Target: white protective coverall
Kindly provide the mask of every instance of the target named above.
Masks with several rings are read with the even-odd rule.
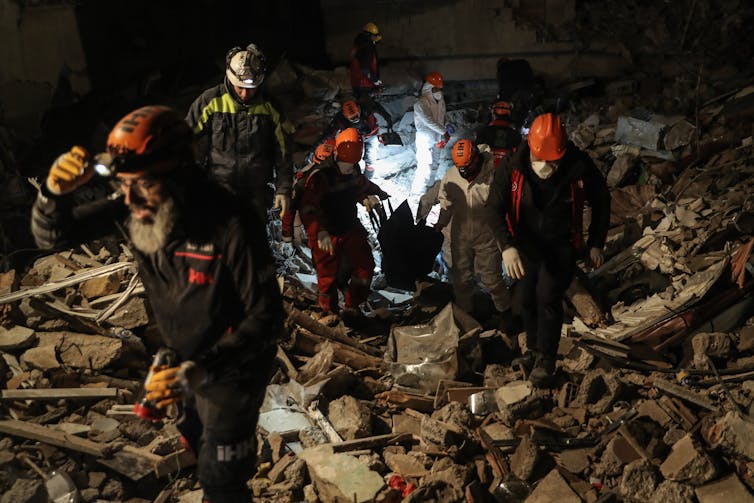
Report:
[[[488,147],[485,145],[479,150],[483,158],[481,170],[471,182],[461,176],[457,167],[453,166],[445,174],[440,184],[439,198],[441,209],[438,223],[444,226],[450,220],[450,246],[453,259],[450,274],[457,305],[467,312],[472,313],[472,295],[474,287],[474,275],[478,276],[481,285],[491,296],[497,310],[501,312],[510,309],[510,293],[506,287],[502,274],[502,259],[494,237],[489,228],[486,206],[494,173],[494,158]]]
[[[446,132],[445,118],[446,108],[444,97],[437,101],[432,94],[432,84],[425,82],[422,87],[421,96],[414,106],[414,119],[416,130],[416,154],[417,166],[412,185],[412,194],[423,194],[431,181],[430,178],[433,161],[438,157],[438,150],[436,146]]]

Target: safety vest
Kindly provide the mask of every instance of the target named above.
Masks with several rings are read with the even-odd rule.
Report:
[[[583,233],[584,186],[583,179],[578,178],[570,182],[572,222],[572,229],[573,233],[572,242],[575,249],[581,252],[584,248]],[[515,236],[515,228],[520,222],[521,201],[523,192],[525,178],[523,172],[517,169],[512,172],[511,187],[511,206],[510,210],[506,216],[506,222],[512,236]]]

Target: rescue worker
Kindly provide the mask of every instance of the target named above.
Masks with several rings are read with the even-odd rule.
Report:
[[[435,228],[441,231],[450,223],[450,245],[452,260],[450,274],[456,304],[468,313],[473,314],[472,296],[474,288],[474,277],[478,276],[482,286],[489,293],[498,312],[502,313],[510,310],[510,295],[503,280],[501,263],[496,241],[487,223],[487,203],[495,169],[493,156],[487,147],[482,152],[468,139],[461,139],[456,142],[452,150],[453,167],[447,171],[441,181],[439,190],[440,212]]]
[[[432,72],[427,75],[421,90],[421,95],[414,106],[414,119],[416,130],[416,139],[415,137],[417,167],[412,184],[412,194],[423,194],[431,183],[432,170],[436,168],[436,164],[439,153],[438,149],[444,148],[450,138],[453,128],[445,122],[446,106],[442,91],[444,84],[441,74],[437,72]]]
[[[197,477],[204,491],[204,502],[231,503],[252,501],[246,482],[253,473],[255,461],[255,427],[268,380],[272,374],[277,342],[283,332],[283,308],[274,268],[263,227],[254,214],[243,214],[229,193],[212,181],[194,159],[192,130],[176,111],[162,106],[146,106],[125,115],[109,133],[106,152],[93,159],[84,148],[76,146],[55,161],[41,187],[32,211],[31,228],[38,246],[49,249],[63,243],[78,243],[115,230],[115,221],[124,220],[129,233],[130,245],[164,344],[176,352],[181,361],[180,366],[158,370],[147,389],[146,399],[156,401],[160,409],[182,400],[182,413],[178,426],[197,456]],[[111,180],[118,197],[74,207],[71,193],[91,180],[96,165],[97,171],[115,173]]]
[[[304,191],[306,179],[321,163],[331,156],[335,148],[335,138],[328,138],[318,145],[310,155],[311,160],[299,171],[295,174],[295,182],[293,186],[290,209],[282,217],[283,241],[287,243],[293,242],[299,245],[303,242],[302,222],[300,214],[300,209],[301,195]]]
[[[478,132],[476,139],[477,145],[486,144],[490,147],[495,159],[495,165],[498,166],[501,160],[505,157],[515,152],[521,141],[521,136],[511,123],[511,105],[507,102],[503,101],[499,101],[490,106],[491,121]]]
[[[527,352],[512,362],[531,370],[530,379],[535,386],[548,386],[554,375],[557,350],[563,321],[563,298],[574,274],[577,259],[584,250],[582,223],[584,200],[589,201],[592,211],[586,246],[591,263],[599,268],[603,261],[603,249],[609,225],[610,197],[604,178],[588,155],[567,140],[566,131],[558,116],[549,113],[537,116],[529,132],[528,139],[513,156],[505,158],[496,173],[488,204],[491,228],[497,240],[508,276],[517,282],[514,286],[514,304],[520,311],[526,332]]]
[[[374,22],[367,22],[361,32],[355,37],[351,51],[349,73],[354,98],[365,114],[377,113],[387,121],[388,128],[392,128],[392,118],[385,108],[375,100],[375,96],[382,93],[383,84],[380,78],[380,64],[377,52],[377,44],[382,38],[378,28]]]
[[[363,152],[363,143],[357,129],[349,128],[338,134],[333,154],[312,171],[303,181],[300,195],[298,183],[296,189],[301,219],[307,231],[308,243],[317,272],[320,307],[326,312],[339,313],[338,296],[338,278],[344,275],[350,278],[345,286],[345,308],[340,316],[346,324],[358,323],[363,317],[359,306],[368,298],[374,266],[374,262],[366,231],[358,219],[356,203],[361,202],[368,211],[380,204],[380,200],[389,196],[360,172],[358,164]],[[286,239],[292,236],[292,225],[283,225],[283,235]]]
[[[284,214],[289,205],[292,180],[291,142],[290,137],[294,127],[283,117],[281,110],[264,92],[263,85],[267,69],[265,56],[253,42],[244,49],[236,46],[226,54],[226,72],[224,82],[205,91],[192,103],[186,119],[198,137],[199,161],[208,167],[213,177],[223,186],[238,196],[245,207],[256,212],[263,222],[267,221],[268,210],[273,204],[273,192],[270,185],[275,181],[274,206]]]
[[[332,120],[327,129],[325,135],[326,138],[335,138],[339,132],[351,127],[357,129],[361,136],[364,143],[364,153],[362,159],[364,166],[364,171],[369,178],[374,171],[374,168],[371,162],[371,150],[376,148],[377,134],[380,130],[374,113],[362,113],[361,107],[353,100],[347,100],[342,104],[341,109]]]

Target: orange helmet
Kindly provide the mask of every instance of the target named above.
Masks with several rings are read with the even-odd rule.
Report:
[[[341,108],[343,116],[348,120],[353,123],[359,122],[361,111],[359,106],[354,100],[348,100],[343,103]]]
[[[375,37],[375,42],[376,42],[380,41],[382,37],[376,24],[372,22],[369,22],[364,25],[363,30],[365,32]]]
[[[363,141],[361,136],[355,128],[347,128],[339,133],[336,137],[335,142],[335,158],[339,161],[356,163],[361,160],[363,153]]]
[[[528,143],[532,153],[539,159],[545,161],[553,161],[561,159],[565,153],[567,145],[567,139],[565,129],[561,122],[559,117],[550,113],[546,113],[538,116],[533,122],[528,135]]]
[[[431,72],[426,75],[425,80],[433,86],[433,87],[442,88],[444,84],[442,75],[438,72]]]
[[[316,147],[314,154],[313,159],[316,164],[319,164],[331,155],[335,149],[335,141],[332,139],[328,139]]]
[[[473,161],[476,155],[477,150],[472,141],[468,139],[461,139],[456,142],[452,150],[452,159],[455,165],[460,168],[469,166]]]
[[[491,106],[491,110],[493,117],[499,119],[505,117],[511,117],[511,106],[509,102],[503,101],[498,101]]]
[[[98,171],[113,174],[117,172],[136,172],[147,171],[153,174],[161,174],[175,168],[178,164],[161,162],[166,160],[189,161],[193,159],[193,132],[181,115],[171,108],[164,106],[146,106],[131,112],[122,118],[111,131],[107,139],[107,153],[97,157]]]

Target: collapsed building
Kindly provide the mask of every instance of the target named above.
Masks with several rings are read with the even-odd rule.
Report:
[[[605,264],[597,270],[582,269],[568,290],[556,385],[541,391],[530,386],[525,371],[509,363],[525,346],[525,335],[480,322],[456,307],[440,267],[408,289],[396,288],[380,266],[379,226],[360,214],[370,232],[378,269],[369,303],[369,326],[350,330],[316,308],[316,275],[306,246],[284,246],[276,219],[267,226],[286,306],[289,338],[278,349],[279,368],[269,385],[258,428],[259,464],[249,486],[261,501],[639,501],[754,501],[753,403],[754,347],[753,275],[754,220],[752,122],[754,85],[742,27],[752,16],[751,8],[738,1],[717,12],[712,2],[692,1],[682,17],[671,5],[549,2],[544,11],[524,1],[501,7],[490,22],[498,44],[537,48],[524,55],[540,79],[536,106],[559,108],[573,142],[590,155],[607,179],[613,201]],[[131,254],[120,235],[51,253],[28,250],[24,238],[34,177],[18,168],[19,158],[34,159],[15,137],[31,115],[25,112],[8,119],[0,132],[4,257],[0,283],[0,485],[3,502],[64,501],[200,501],[202,496],[191,470],[195,461],[171,421],[147,423],[132,414],[152,355],[160,344]],[[375,175],[397,209],[404,199],[415,214],[419,194],[409,193],[414,159],[412,109],[426,64],[452,75],[446,95],[456,139],[474,135],[500,88],[495,57],[472,57],[460,41],[453,47],[468,57],[444,58],[431,54],[403,61],[388,48],[383,105],[390,111],[403,146],[377,146]],[[299,164],[336,110],[349,87],[344,69],[324,70],[281,58],[268,82],[290,104]],[[402,24],[437,18],[419,1],[397,13],[386,8],[381,26],[398,41]],[[326,42],[333,54],[350,43],[337,30]],[[323,1],[330,29],[344,21]],[[470,9],[464,2],[448,2],[446,16]],[[438,43],[435,34],[412,42],[422,49]],[[559,41],[556,30],[571,29],[576,35],[566,42]],[[492,5],[466,2],[476,16]],[[96,187],[80,196],[92,199],[106,194]],[[636,19],[645,19],[646,29],[636,36]],[[446,151],[438,172],[451,165]],[[388,16],[401,14],[392,28]]]

